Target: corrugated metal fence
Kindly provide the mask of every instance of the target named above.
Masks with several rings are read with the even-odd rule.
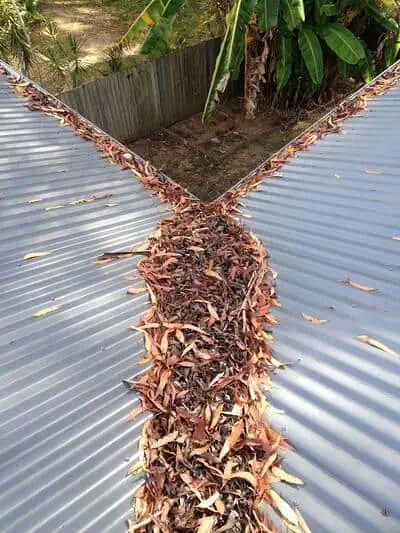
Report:
[[[60,99],[113,136],[121,140],[133,140],[149,134],[158,128],[169,125],[201,111],[204,105],[219,49],[220,39],[213,39],[192,47],[188,47],[150,62],[140,63],[131,70],[95,80],[78,88],[62,94]]]

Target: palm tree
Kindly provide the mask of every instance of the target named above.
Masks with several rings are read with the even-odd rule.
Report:
[[[19,7],[16,0],[2,0],[0,7],[0,52],[4,59],[11,62],[15,59],[26,75],[28,74],[33,64],[33,51],[30,36],[25,24]]]

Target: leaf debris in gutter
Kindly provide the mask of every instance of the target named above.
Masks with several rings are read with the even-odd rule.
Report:
[[[147,254],[138,262],[138,270],[149,291],[153,305],[137,326],[132,327],[144,334],[146,353],[142,361],[154,363],[148,371],[126,385],[141,394],[141,405],[128,415],[130,420],[149,410],[157,414],[144,425],[141,443],[143,470],[146,474],[146,481],[135,494],[136,526],[140,532],[225,531],[234,524],[238,531],[276,531],[260,508],[266,503],[281,513],[283,523],[298,525],[298,515],[269,485],[279,479],[302,485],[301,480],[278,468],[280,448],[289,446],[284,437],[270,427],[264,414],[267,404],[263,389],[270,387],[269,371],[274,368],[268,330],[276,323],[270,309],[277,304],[273,274],[267,263],[267,252],[259,240],[236,221],[236,201],[208,205],[183,198],[172,215],[161,222],[159,231],[148,239],[146,245],[133,249]]]

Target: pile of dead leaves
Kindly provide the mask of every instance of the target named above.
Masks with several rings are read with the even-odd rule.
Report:
[[[147,243],[147,254],[139,263],[139,271],[147,286],[153,305],[139,325],[132,326],[144,333],[146,353],[141,363],[154,363],[149,371],[128,385],[141,394],[141,405],[130,414],[130,419],[149,409],[156,415],[145,424],[141,441],[142,459],[147,481],[136,493],[136,512],[138,523],[131,530],[151,532],[247,532],[272,531],[260,509],[265,502],[280,511],[285,522],[293,528],[299,525],[299,517],[269,485],[278,479],[298,485],[303,482],[278,468],[278,448],[287,445],[284,438],[269,426],[265,414],[266,402],[263,388],[269,388],[268,370],[279,364],[271,355],[269,327],[277,322],[270,310],[277,302],[266,250],[254,235],[246,232],[237,222],[233,205],[219,204],[211,206],[184,200],[176,209],[173,215],[162,222],[159,230]],[[130,473],[139,472],[136,464]]]

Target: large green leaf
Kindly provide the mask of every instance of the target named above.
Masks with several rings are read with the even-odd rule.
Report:
[[[323,80],[323,70],[324,70],[322,50],[319,40],[315,33],[310,29],[299,30],[298,39],[299,47],[309,74],[314,84],[320,86]]]
[[[168,0],[162,12],[161,18],[157,23],[152,26],[150,33],[143,44],[141,52],[151,58],[156,58],[168,53],[170,46],[170,32],[171,26],[180,8],[186,0]]]
[[[165,3],[161,0],[151,0],[145,8],[139,15],[121,39],[119,43],[120,46],[124,46],[128,44],[135,38],[138,31],[145,29],[154,25],[158,23],[162,16],[163,12],[165,8]]]
[[[371,17],[375,19],[380,25],[388,29],[396,32],[399,30],[399,26],[395,19],[388,15],[381,9],[378,8],[370,2],[366,0],[362,0],[361,5]]]
[[[339,23],[333,23],[327,25],[320,29],[320,34],[327,44],[335,53],[338,57],[347,63],[351,64],[355,64],[365,57],[364,49],[361,43],[352,32]]]
[[[276,72],[277,82],[277,90],[278,92],[286,85],[289,80],[291,74],[292,68],[292,61],[293,57],[292,52],[292,37],[281,35],[278,46],[278,60]]]
[[[246,28],[250,18],[254,11],[256,6],[257,0],[237,0],[228,15],[226,32],[219,53],[214,71],[212,80],[203,113],[203,120],[205,120],[212,110],[218,98],[218,93],[225,91],[228,82],[231,76],[238,77],[240,71],[240,67],[244,57]]]
[[[280,0],[258,0],[257,9],[257,13],[259,20],[259,27],[260,31],[264,32],[272,28],[277,26],[278,22],[279,9],[280,5]]]
[[[292,30],[301,25],[305,20],[305,16],[304,5],[303,0],[282,0],[283,14],[284,19],[289,29]]]

